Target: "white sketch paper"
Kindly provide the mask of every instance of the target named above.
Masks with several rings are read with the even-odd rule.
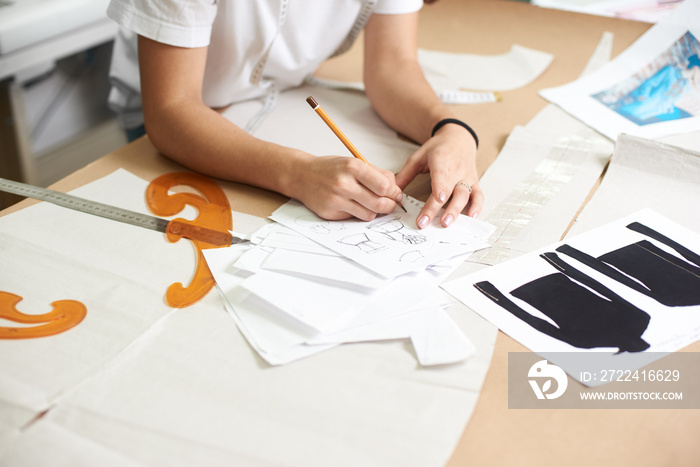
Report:
[[[624,52],[597,72],[566,85],[541,91],[542,96],[613,140],[622,133],[652,138],[700,130],[700,24],[697,20],[700,16],[700,2],[688,1],[681,5],[663,21],[652,28]]]
[[[302,251],[295,251],[278,248],[274,250],[267,256],[262,264],[262,269],[296,275],[325,283],[338,284],[348,287],[353,285],[368,290],[376,289],[385,285],[389,281],[352,261],[336,255],[312,254]]]
[[[640,367],[657,358],[660,352],[676,351],[700,338],[700,235],[672,222],[651,210],[643,210],[633,215],[518,258],[444,284],[443,288],[521,343],[540,355],[553,352],[594,352],[616,358],[623,354],[641,354],[635,361]],[[567,367],[567,362],[555,362],[577,380],[580,376]],[[644,360],[642,352],[646,352],[650,359]],[[662,236],[673,241],[663,241]]]
[[[410,338],[419,361],[424,366],[453,363],[464,360],[476,353],[474,345],[438,305],[430,305],[423,309],[402,314],[395,317],[325,335],[318,336],[314,340],[315,344],[327,344]]]
[[[485,241],[494,229],[490,224],[460,215],[448,229],[439,225],[439,216],[435,217],[432,224],[421,230],[412,227],[423,203],[407,196],[403,203],[407,212],[397,209],[392,213],[368,222],[362,222],[355,219],[344,221],[326,221],[316,216],[297,200],[291,200],[270,215],[272,219],[383,276],[389,278],[410,272],[422,270],[429,266],[458,255],[486,247]]]
[[[458,263],[456,259],[441,263],[439,267],[389,280],[377,277],[367,278],[368,270],[341,257],[321,255],[307,252],[302,244],[300,251],[280,249],[265,251],[264,247],[241,244],[225,249],[206,250],[205,255],[227,310],[250,344],[271,365],[281,365],[322,352],[343,343],[411,338],[419,361],[424,365],[452,363],[466,359],[475,352],[473,344],[442,310],[451,300],[436,286]],[[326,260],[348,261],[345,270],[348,282],[343,282],[339,277],[329,280],[322,277],[334,264]],[[310,269],[292,267],[291,258],[309,263]],[[363,278],[377,290],[355,283]],[[278,252],[287,258],[270,261]],[[349,268],[364,270],[364,275]],[[272,236],[275,229],[267,229]]]

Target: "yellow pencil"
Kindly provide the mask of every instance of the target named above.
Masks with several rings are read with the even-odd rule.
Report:
[[[369,165],[371,165],[362,155],[321,107],[313,97],[309,96],[306,100],[312,108],[321,118],[352,154],[356,158],[361,160]],[[404,206],[398,201],[397,205],[406,212],[407,212]]]

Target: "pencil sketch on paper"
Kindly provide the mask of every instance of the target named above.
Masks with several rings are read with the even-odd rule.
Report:
[[[407,252],[400,256],[399,260],[400,262],[409,263],[414,263],[419,261],[423,259],[425,257],[424,256],[421,251],[417,250],[412,250],[414,251]]]
[[[421,244],[427,241],[427,237],[424,235],[408,227],[401,221],[399,217],[393,216],[383,219],[382,219],[367,226],[367,228],[375,232],[382,234],[387,238],[394,241],[398,241],[408,245],[414,245]]]
[[[687,118],[700,115],[700,43],[689,30],[667,49],[644,67],[624,80],[605,90],[590,96],[615,112],[638,125],[644,125]]]
[[[387,247],[375,241],[371,240],[366,233],[357,233],[342,238],[338,240],[338,243],[348,245],[356,246],[361,251],[370,254],[378,252],[387,249]]]
[[[492,227],[461,215],[450,229],[444,229],[437,223],[420,230],[411,228],[423,204],[409,197],[406,201],[407,212],[402,212],[398,209],[389,214],[379,216],[370,221],[364,221],[355,218],[332,221],[327,221],[315,215],[306,207],[296,200],[291,200],[273,213],[270,218],[334,252],[351,260],[385,278],[391,278],[423,269],[472,250],[468,245],[460,245],[456,242],[468,242],[474,236],[473,246],[483,248],[484,241],[476,237],[477,233],[487,239]],[[441,240],[455,243],[453,244],[439,244]]]
[[[363,232],[351,234],[338,239],[338,243],[342,244],[355,246],[365,253],[377,253],[377,252],[401,247],[424,244],[429,240],[426,236],[406,226],[399,216],[390,216],[378,220],[365,227],[375,235],[370,236],[368,233]],[[414,262],[418,261],[424,257],[420,250],[411,250],[398,257],[398,262]]]
[[[334,232],[346,230],[346,228],[342,223],[325,221],[315,216],[310,215],[308,216],[300,216],[295,219],[295,223],[302,226],[307,229],[316,234],[329,235]]]

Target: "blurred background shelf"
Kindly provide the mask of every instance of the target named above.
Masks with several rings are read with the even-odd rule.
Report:
[[[107,104],[109,90],[108,73],[114,37],[117,33],[117,25],[105,16],[108,0],[0,0],[0,177],[42,186],[47,186],[100,157],[126,144],[126,140]],[[0,209],[21,199],[15,196],[0,193]]]

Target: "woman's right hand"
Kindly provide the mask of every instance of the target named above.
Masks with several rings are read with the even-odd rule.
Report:
[[[290,194],[300,201],[319,216],[328,220],[339,220],[354,217],[364,221],[370,221],[379,214],[392,212],[403,196],[401,190],[396,184],[393,173],[372,166],[358,159],[342,156],[310,156],[302,163],[298,165],[294,175],[295,179],[290,180]]]

